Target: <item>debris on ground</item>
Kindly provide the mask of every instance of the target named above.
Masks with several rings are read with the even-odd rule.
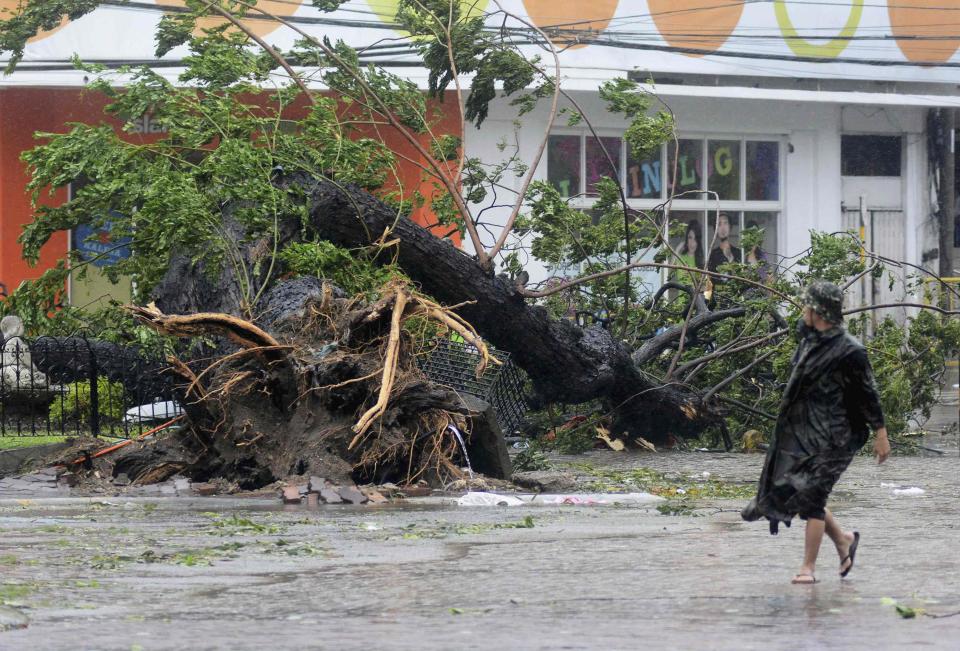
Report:
[[[457,505],[462,506],[519,506],[526,503],[515,496],[481,492],[469,492],[457,500]]]
[[[37,472],[0,479],[0,492],[12,496],[49,497],[67,494],[70,487],[66,482],[61,483],[57,470],[53,468],[47,468]]]
[[[29,624],[29,618],[18,609],[6,605],[0,604],[0,632],[22,628],[26,628]]]
[[[927,492],[920,487],[914,486],[908,486],[895,483],[881,482],[880,486],[883,488],[890,489],[892,495],[897,496],[910,497],[923,495]]]
[[[572,472],[561,470],[534,470],[513,473],[512,481],[519,486],[541,493],[558,493],[572,491],[577,487],[577,478]]]
[[[537,495],[531,502],[535,504],[540,503],[548,505],[571,505],[584,506],[607,505],[628,505],[651,504],[663,502],[665,498],[644,492],[635,492],[631,493],[606,493],[559,495]]]
[[[766,440],[765,435],[760,431],[756,429],[751,429],[744,432],[742,439],[742,450],[745,452],[759,452],[764,451]]]
[[[625,450],[625,444],[620,439],[611,439],[609,430],[601,426],[596,426],[597,438],[605,443],[613,451],[621,452]]]
[[[586,506],[654,504],[665,501],[665,498],[645,492],[619,493],[588,493],[566,494],[507,495],[494,493],[470,492],[456,500],[458,506],[500,506],[543,505],[548,506],[563,505]]]

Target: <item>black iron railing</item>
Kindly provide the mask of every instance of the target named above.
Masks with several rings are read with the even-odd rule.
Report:
[[[167,371],[168,365],[162,358],[146,354],[140,348],[80,337],[40,337],[35,339],[13,338],[3,343],[0,355],[0,436],[82,435],[127,437],[138,433],[150,423],[177,411],[174,396],[173,378]]]

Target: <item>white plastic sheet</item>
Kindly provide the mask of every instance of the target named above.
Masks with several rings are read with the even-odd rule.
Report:
[[[487,492],[469,492],[457,500],[457,504],[461,506],[501,506],[546,505],[598,506],[618,504],[625,505],[650,504],[664,501],[664,498],[645,492],[619,493],[586,493],[564,494],[545,494],[513,496]]]
[[[475,492],[471,491],[458,499],[456,503],[460,506],[518,506],[525,503],[516,497],[487,492]]]

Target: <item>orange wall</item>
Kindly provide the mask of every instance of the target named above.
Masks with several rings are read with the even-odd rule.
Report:
[[[100,121],[102,117],[103,99],[91,94],[81,96],[77,89],[3,88],[0,92],[0,280],[11,293],[22,280],[36,278],[67,253],[68,239],[66,233],[56,233],[43,249],[38,264],[32,268],[23,260],[18,239],[24,225],[31,221],[32,209],[26,188],[29,178],[25,165],[19,160],[21,152],[36,145],[33,135],[35,131],[64,131],[66,121]],[[66,191],[60,191],[49,201],[62,203],[66,198]]]
[[[43,249],[37,265],[31,268],[23,259],[18,239],[24,226],[32,220],[32,209],[26,188],[29,178],[25,165],[20,161],[20,153],[38,144],[32,135],[37,131],[66,132],[69,122],[99,123],[116,121],[102,113],[107,99],[96,93],[83,93],[80,89],[32,88],[7,88],[0,89],[0,280],[11,293],[23,280],[37,277],[67,254],[68,240],[66,233],[56,233]],[[415,165],[399,159],[399,177],[404,188],[418,187],[423,194],[431,196],[431,184],[422,180],[422,171]],[[455,99],[451,94],[441,112],[442,117],[436,131],[462,135]],[[393,129],[381,129],[385,142],[397,152],[422,163],[421,157]],[[420,210],[413,217],[421,224],[431,223],[428,210]],[[48,200],[54,204],[67,200],[66,190],[61,190]],[[156,137],[131,134],[130,139],[147,140]]]
[[[383,141],[397,156],[397,179],[388,179],[384,189],[390,191],[400,187],[405,189],[404,197],[411,197],[416,190],[429,199],[436,191],[433,180],[425,174],[424,168],[428,168],[425,160],[397,129],[387,126],[364,126],[356,130],[361,136]],[[456,92],[448,91],[443,102],[428,101],[428,111],[431,115],[431,131],[434,136],[454,134],[463,139],[462,121],[456,107]],[[436,220],[429,211],[429,203],[414,211],[410,218],[421,225],[433,225]],[[306,100],[302,98],[287,110],[284,117],[291,119],[303,118],[307,108]],[[456,245],[460,245],[460,235],[449,228],[437,227],[432,230],[440,237],[449,237]],[[348,106],[343,106],[339,113],[341,119],[346,123],[356,111]],[[420,143],[427,152],[430,148],[430,133],[419,137]],[[453,163],[447,163],[450,172],[456,167]]]

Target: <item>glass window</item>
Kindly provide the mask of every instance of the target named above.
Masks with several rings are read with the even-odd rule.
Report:
[[[745,229],[758,229],[762,236],[759,246],[744,247],[744,263],[756,266],[761,280],[766,281],[771,275],[776,273],[779,265],[779,258],[776,251],[777,235],[777,227],[779,214],[775,212],[744,212],[743,220]]]
[[[691,267],[704,268],[706,260],[704,243],[705,237],[705,226],[704,213],[700,211],[670,211],[670,245],[680,256],[680,265]],[[686,272],[679,273],[669,272],[669,277],[684,282],[692,282],[696,277]]]
[[[646,198],[659,199],[662,195],[663,180],[660,148],[649,154],[646,158],[640,159],[634,157],[632,151],[628,148],[626,187],[628,198]]]
[[[846,176],[884,176],[897,177],[901,175],[901,138],[897,136],[842,135],[841,144],[841,175]]]
[[[671,142],[667,143],[670,176],[671,180],[670,189],[676,195],[693,190],[702,189],[702,164],[703,140],[681,139],[677,143]],[[700,199],[702,195],[693,194],[681,198],[688,199]]]
[[[720,200],[740,200],[740,140],[709,140],[708,145],[708,190],[716,192]]]
[[[740,212],[722,210],[718,212],[714,211],[707,211],[708,221],[706,247],[709,251],[708,261],[707,265],[709,270],[716,271],[723,264],[731,262],[742,262],[743,258],[742,250],[739,246],[739,236],[741,228]]]
[[[620,163],[622,140],[618,137],[602,137],[598,139],[589,134],[586,138],[586,194],[591,195],[597,195],[596,183],[603,177],[607,177],[620,180]],[[611,166],[611,160],[615,165]]]
[[[777,201],[779,197],[779,143],[775,141],[746,141],[746,199],[760,201]]]
[[[547,171],[549,183],[555,187],[563,197],[571,197],[581,193],[581,137],[577,135],[551,135],[548,140]]]

